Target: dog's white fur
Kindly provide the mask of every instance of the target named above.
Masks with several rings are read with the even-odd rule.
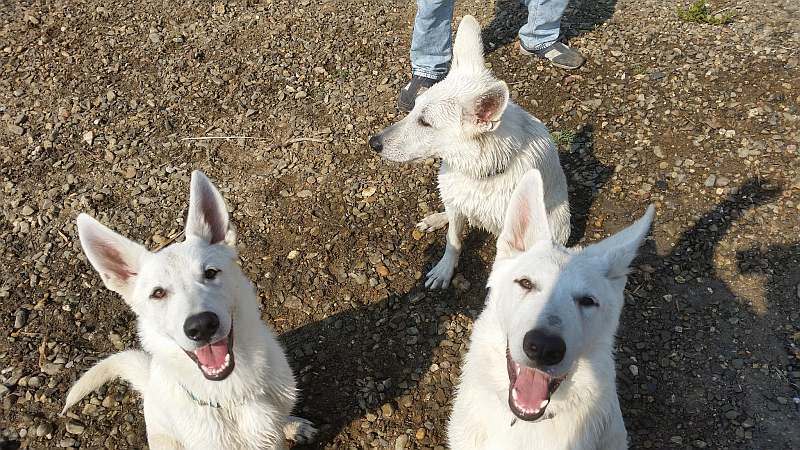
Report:
[[[116,233],[83,213],[78,218],[78,232],[84,252],[108,288],[120,294],[137,316],[139,337],[144,351],[128,350],[105,358],[82,376],[69,391],[64,411],[95,389],[113,378],[125,379],[142,395],[148,442],[151,448],[170,449],[284,449],[287,439],[300,442],[310,440],[316,432],[310,422],[289,415],[296,402],[295,379],[284,352],[273,333],[260,319],[259,303],[253,287],[238,265],[234,234],[228,223],[228,213],[221,195],[201,171],[192,173],[189,213],[185,230],[186,240],[154,253]],[[187,338],[182,327],[187,316],[205,311],[216,312],[220,322],[217,339],[226,336],[233,326],[233,355],[235,363],[232,373],[222,381],[209,381],[184,350],[197,350],[198,343]],[[202,276],[207,267],[219,269],[219,274],[211,281]],[[150,298],[155,287],[162,287],[167,293],[163,299]]]
[[[613,342],[624,301],[623,292],[627,279],[628,267],[649,230],[655,211],[651,205],[644,216],[631,226],[600,242],[584,248],[566,248],[557,242],[546,219],[541,176],[533,169],[519,184],[509,205],[503,229],[497,243],[497,255],[488,282],[489,292],[484,310],[474,324],[469,350],[466,355],[448,430],[449,446],[456,450],[589,449],[627,449],[627,436],[616,393]],[[555,377],[566,377],[552,397],[543,417],[533,422],[517,421],[509,406],[509,376],[507,370],[506,349],[517,363],[533,367],[522,346],[524,335],[531,329],[545,330],[561,336],[566,344],[566,353],[561,363],[543,369]],[[597,301],[597,306],[580,306],[575,299],[588,295]],[[536,288],[528,292],[518,284],[521,278],[528,278]]]
[[[545,187],[545,202],[549,220],[558,242],[566,244],[570,231],[570,219],[566,178],[560,165],[557,148],[543,123],[509,100],[509,89],[505,83],[496,79],[485,67],[479,23],[471,16],[465,16],[460,22],[454,43],[452,67],[447,77],[420,95],[408,116],[379,133],[376,137],[382,144],[381,155],[388,160],[406,162],[435,156],[443,160],[437,180],[445,212],[426,217],[417,227],[424,231],[432,231],[449,223],[446,249],[441,261],[428,273],[426,287],[443,288],[449,285],[461,251],[463,229],[467,221],[496,235],[501,231],[507,205],[515,186],[528,170],[535,168],[541,171]]]

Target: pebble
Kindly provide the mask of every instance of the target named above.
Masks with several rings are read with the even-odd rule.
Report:
[[[409,441],[409,437],[405,434],[401,434],[396,438],[394,446],[395,450],[401,450],[405,449]]]
[[[59,442],[59,447],[64,448],[76,447],[78,443],[75,439],[70,437],[62,438]]]
[[[11,133],[19,136],[22,136],[25,132],[24,128],[20,126],[14,124],[10,124],[6,127]]]
[[[52,424],[49,422],[42,422],[36,427],[35,431],[35,435],[38,437],[43,437],[48,435],[51,434],[54,428]]]
[[[28,314],[27,310],[21,308],[16,311],[15,316],[14,329],[20,329],[25,326],[26,322],[27,322]]]
[[[425,428],[418,428],[415,434],[415,437],[417,441],[420,441],[424,439],[426,435],[426,431]]]
[[[392,405],[388,403],[386,403],[381,406],[381,410],[384,418],[389,418],[393,415],[394,411],[394,409]]]
[[[48,375],[55,375],[59,373],[63,368],[63,364],[51,363],[45,363],[41,368],[42,372]]]
[[[79,422],[72,420],[71,420],[66,423],[65,427],[67,432],[71,434],[77,434],[75,435],[81,434],[83,433],[85,429],[84,425]]]

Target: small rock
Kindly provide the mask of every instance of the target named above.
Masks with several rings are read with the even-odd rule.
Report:
[[[83,433],[85,429],[84,425],[79,422],[74,420],[71,420],[67,422],[65,427],[67,432],[71,434],[81,434]]]
[[[453,278],[452,283],[455,288],[460,291],[466,291],[470,289],[471,284],[463,275],[459,273]]]
[[[302,190],[296,194],[298,198],[307,198],[312,196],[313,195],[312,191],[308,190]]]
[[[83,132],[82,138],[85,143],[89,145],[93,145],[94,138],[94,134],[91,130],[84,133]]]
[[[708,176],[704,183],[704,186],[709,187],[713,187],[715,184],[716,180],[716,176],[712,174]]]
[[[380,407],[384,418],[385,417],[388,418],[392,416],[394,411],[393,407],[390,403],[386,403]]]
[[[59,442],[59,447],[64,448],[69,448],[74,447],[77,445],[77,441],[73,438],[68,437],[63,439]]]
[[[298,257],[300,252],[297,250],[291,250],[288,254],[286,259],[293,260]]]
[[[36,427],[35,431],[35,435],[38,437],[43,437],[48,435],[52,433],[53,429],[54,428],[52,424],[48,422],[42,422]]]
[[[55,375],[59,373],[63,368],[63,364],[51,363],[45,363],[41,368],[42,372],[48,375]]]
[[[135,168],[131,166],[128,166],[125,171],[123,175],[125,179],[131,179],[135,177],[137,173]]]
[[[376,193],[377,189],[377,188],[373,186],[367,188],[362,191],[362,196],[365,198],[370,197]]]
[[[15,314],[14,329],[20,329],[25,326],[27,321],[28,313],[25,309],[18,309]]]
[[[635,365],[631,365],[630,364],[629,369],[631,373],[634,377],[638,376],[639,372],[639,370],[637,366]]]
[[[22,136],[25,132],[24,128],[20,126],[12,124],[9,124],[7,128],[11,133],[20,136]]]
[[[426,431],[425,428],[420,428],[416,431],[415,436],[415,437],[418,441],[424,439],[426,435]]]
[[[409,440],[407,435],[406,434],[402,434],[396,438],[395,443],[395,450],[401,450],[405,449],[407,445]]]
[[[717,177],[716,182],[716,186],[718,187],[722,187],[727,186],[730,182],[731,181],[727,178],[723,177]]]
[[[376,267],[376,271],[380,276],[385,277],[389,275],[389,270],[384,265],[380,264],[377,266]]]
[[[33,214],[34,213],[34,209],[31,207],[27,205],[26,205],[22,208],[21,212],[23,216],[29,216]]]

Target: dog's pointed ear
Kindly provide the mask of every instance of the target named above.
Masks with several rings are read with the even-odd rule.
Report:
[[[655,213],[655,207],[650,205],[643,216],[630,226],[603,240],[584,249],[583,254],[600,258],[606,266],[608,279],[617,279],[626,277],[631,263],[637,254],[638,249],[649,232]]]
[[[107,288],[126,297],[129,293],[140,267],[140,258],[148,252],[144,247],[122,236],[108,228],[87,214],[80,214],[77,219],[77,227],[81,246],[90,263],[100,275]]]
[[[506,211],[503,227],[497,241],[497,259],[508,258],[525,251],[535,242],[545,240],[552,241],[552,234],[548,222],[543,193],[543,184],[540,172],[535,168],[526,173],[515,188]]]
[[[465,15],[459,23],[453,46],[453,51],[452,70],[474,73],[482,73],[485,69],[483,51],[483,44],[481,38],[481,30],[480,25],[476,19],[470,15]]]
[[[497,81],[492,83],[480,93],[476,96],[469,100],[464,112],[466,121],[476,126],[481,133],[486,132],[493,131],[499,126],[501,118],[509,102],[509,89],[505,82],[501,81]]]
[[[229,218],[223,197],[207,177],[200,170],[192,172],[191,181],[189,210],[186,223],[185,232],[187,236],[193,236],[204,240],[210,244],[214,244],[225,241],[229,230]]]

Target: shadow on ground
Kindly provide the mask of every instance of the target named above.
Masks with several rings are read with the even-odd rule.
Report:
[[[436,350],[448,336],[439,330],[440,324],[458,313],[474,317],[482,307],[487,276],[484,262],[477,252],[491,237],[486,233],[473,230],[466,237],[459,270],[470,283],[469,290],[458,292],[452,285],[446,292],[428,292],[421,285],[410,292],[394,294],[378,302],[336,314],[321,321],[309,324],[284,334],[281,339],[288,350],[293,366],[298,373],[299,387],[303,396],[301,406],[302,414],[322,425],[320,439],[315,448],[331,444],[344,426],[387,403],[402,404],[398,399],[414,388],[433,362],[439,361]],[[429,247],[429,264],[423,269],[423,273],[437,261],[443,251],[443,244]],[[449,404],[451,393],[439,390],[445,397],[437,399],[437,404]]]
[[[573,246],[582,240],[586,231],[588,217],[592,206],[600,191],[607,182],[613,173],[613,168],[604,164],[595,157],[593,136],[594,128],[592,124],[587,124],[581,128],[571,141],[569,151],[560,153],[561,163],[566,175],[569,192],[569,200],[572,226],[568,246]]]
[[[760,426],[765,442],[751,444],[757,449],[787,439],[800,445],[800,434],[795,430],[792,438],[785,420],[786,412],[777,412],[770,404],[775,395],[788,395],[788,385],[776,384],[750,357],[768,361],[771,367],[787,368],[786,352],[780,344],[781,338],[774,330],[781,321],[778,317],[791,299],[784,298],[784,289],[767,296],[770,310],[765,313],[752,307],[723,280],[715,267],[714,258],[718,246],[734,222],[742,217],[746,211],[774,200],[780,192],[752,178],[697,220],[694,226],[682,233],[670,253],[663,257],[656,256],[654,248],[645,248],[639,262],[639,271],[631,277],[619,338],[623,351],[618,354],[618,386],[622,410],[633,442],[646,448],[654,441],[689,444],[684,439],[688,439],[697,446],[713,445],[713,436],[697,436],[695,424],[713,425],[721,432],[733,432],[745,439],[749,427]],[[778,267],[797,258],[797,245],[770,254]],[[713,413],[706,407],[711,398],[729,399],[730,410]],[[690,367],[702,367],[712,374],[711,378],[695,376]],[[771,392],[754,392],[749,386],[775,386]],[[798,278],[798,269],[791,269],[777,278]]]

